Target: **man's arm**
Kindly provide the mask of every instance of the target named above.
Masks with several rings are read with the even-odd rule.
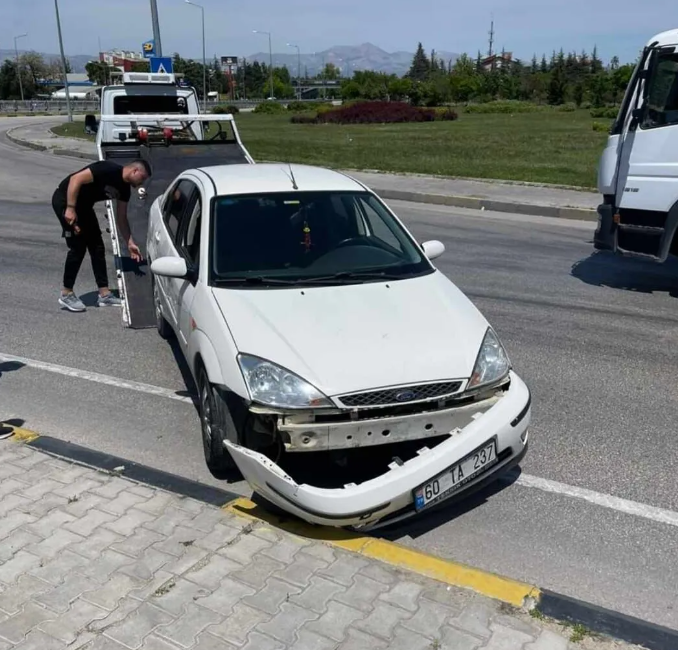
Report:
[[[122,239],[127,242],[128,249],[131,257],[138,262],[142,261],[142,256],[140,250],[132,237],[127,214],[127,202],[119,200],[117,200],[116,219],[120,233]]]
[[[77,218],[77,214],[75,210],[80,189],[82,185],[93,182],[93,174],[89,168],[86,168],[75,174],[70,178],[67,190],[67,207],[65,213],[65,217],[67,222],[72,225],[74,224]]]

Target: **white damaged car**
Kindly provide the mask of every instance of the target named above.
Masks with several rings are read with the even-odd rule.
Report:
[[[198,386],[203,443],[207,465],[215,476],[225,477],[237,467],[254,491],[273,504],[311,523],[371,528],[412,516],[488,483],[519,462],[527,451],[531,408],[530,390],[515,373],[496,333],[468,298],[430,262],[445,251],[438,240],[419,244],[390,209],[367,187],[345,174],[313,166],[272,164],[233,164],[183,171],[151,208],[147,242],[158,328],[164,337],[174,333]]]

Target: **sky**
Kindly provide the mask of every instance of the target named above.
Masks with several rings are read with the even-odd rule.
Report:
[[[271,31],[274,52],[296,53],[286,43],[295,42],[305,54],[325,50],[337,45],[356,45],[369,42],[389,52],[399,50],[414,51],[419,40],[427,51],[436,50],[475,55],[479,49],[487,51],[490,22],[494,16],[496,51],[504,47],[518,58],[531,59],[533,53],[550,55],[553,50],[590,51],[597,44],[599,54],[606,62],[616,54],[622,63],[634,61],[645,42],[656,33],[678,26],[678,15],[673,23],[667,23],[666,17],[676,14],[673,0],[658,0],[641,8],[634,0],[495,0],[467,3],[434,0],[418,3],[411,0],[257,0],[244,2],[231,0],[196,0],[205,8],[206,56],[244,56],[268,50],[268,38],[252,30]],[[99,51],[99,38],[103,50],[119,48],[140,51],[142,42],[152,37],[150,0],[58,0],[65,50],[68,55],[95,54]],[[19,39],[19,48],[51,53],[59,53],[54,0],[0,0],[0,49],[14,49],[14,36],[25,33],[29,36]],[[186,58],[202,57],[201,11],[182,0],[157,0],[163,55],[177,51]]]

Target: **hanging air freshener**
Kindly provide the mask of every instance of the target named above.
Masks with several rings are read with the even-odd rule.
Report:
[[[304,231],[304,241],[302,242],[305,247],[307,253],[309,252],[312,244],[311,241],[311,234],[310,236],[311,231],[309,226],[308,226],[307,222],[304,222],[303,233]]]

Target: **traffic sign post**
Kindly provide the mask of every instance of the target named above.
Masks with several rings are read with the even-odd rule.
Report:
[[[155,73],[172,74],[173,72],[172,57],[152,57],[149,59],[150,63],[150,72]]]

